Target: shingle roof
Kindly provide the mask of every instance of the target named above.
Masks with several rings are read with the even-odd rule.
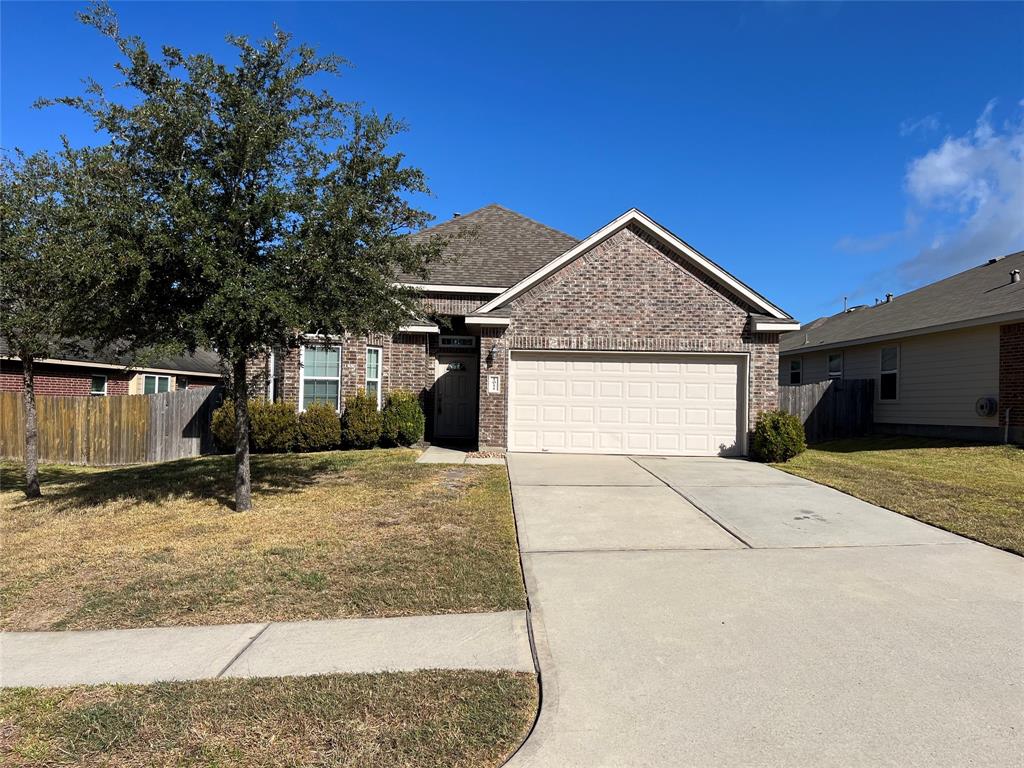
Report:
[[[221,359],[217,352],[201,349],[192,355],[168,356],[146,359],[132,367],[145,369],[158,369],[213,376],[222,376]],[[108,365],[113,368],[127,368],[132,362],[130,357],[113,350],[93,350],[88,345],[76,344],[80,348],[60,354],[57,359],[69,362],[86,362]],[[0,357],[16,357],[5,341],[0,338]]]
[[[1011,284],[1009,272],[1014,269],[1024,269],[1024,251],[1020,251],[896,297],[890,302],[862,308],[813,321],[798,331],[781,335],[779,352],[784,353],[830,345],[847,344],[882,336],[923,331],[930,328],[958,323],[983,322],[988,318],[1018,312],[1024,315],[1024,281]]]
[[[442,285],[463,285],[502,288],[510,287],[575,245],[577,239],[496,204],[490,204],[473,212],[457,217],[411,235],[415,240],[438,234],[453,238],[444,260],[431,266],[428,279],[413,275],[401,275],[400,279],[412,283]]]

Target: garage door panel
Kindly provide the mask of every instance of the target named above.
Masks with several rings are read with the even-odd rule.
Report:
[[[510,450],[690,455],[736,454],[743,451],[740,429],[743,422],[741,374],[745,366],[742,358],[640,353],[512,353],[510,370],[509,443]]]

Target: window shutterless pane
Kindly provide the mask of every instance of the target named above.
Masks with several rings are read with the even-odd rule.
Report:
[[[304,357],[304,375],[311,377],[337,377],[339,373],[340,348],[328,348],[306,347]]]
[[[303,381],[303,404],[307,407],[313,403],[325,403],[337,408],[338,404],[338,396],[339,382],[336,380],[307,380]]]
[[[879,396],[881,400],[896,400],[898,396],[898,374],[894,372],[882,373],[880,376],[880,387]]]
[[[102,395],[106,393],[106,388],[107,380],[106,376],[100,375],[93,375],[91,378],[91,394]]]
[[[144,376],[144,381],[143,394],[154,394],[156,391],[156,376]]]
[[[829,375],[839,375],[842,371],[842,353],[836,353],[834,354],[829,354],[828,359],[828,371]]]
[[[380,349],[370,348],[367,351],[367,366],[366,379],[379,379],[379,365]]]
[[[366,386],[366,391],[369,396],[375,399],[378,397],[379,383],[378,381],[367,381]]]
[[[157,378],[157,391],[160,393],[164,393],[169,391],[170,385],[170,381],[169,377],[161,376]]]
[[[898,357],[898,351],[896,347],[883,347],[881,353],[881,371],[886,372],[894,371],[897,369]]]

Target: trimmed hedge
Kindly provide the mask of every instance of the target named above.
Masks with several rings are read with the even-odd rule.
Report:
[[[408,446],[418,442],[423,439],[425,428],[425,418],[419,399],[413,392],[402,390],[395,390],[388,395],[382,416],[382,432],[384,440],[387,444],[399,446]]]
[[[752,450],[754,457],[763,462],[785,462],[805,451],[807,447],[803,425],[798,417],[781,410],[773,410],[762,413],[758,419],[754,430]]]
[[[341,438],[341,424],[338,414],[332,406],[324,403],[314,403],[298,416],[298,450],[307,452],[330,450],[339,446]]]
[[[285,403],[270,403],[252,399],[249,403],[250,423],[250,447],[253,452],[262,453],[281,453],[293,450],[296,446],[299,433],[299,421],[293,406]],[[225,401],[212,415],[212,431],[216,443],[222,451],[233,452],[235,447],[235,410],[233,401]]]
[[[365,449],[374,447],[380,442],[382,431],[382,419],[381,414],[377,409],[376,399],[370,397],[363,392],[345,399],[345,410],[341,419],[341,431],[342,445],[347,448]]]

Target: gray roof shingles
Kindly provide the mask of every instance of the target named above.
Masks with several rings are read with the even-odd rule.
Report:
[[[192,355],[168,356],[145,359],[133,367],[148,369],[157,369],[178,371],[184,374],[193,374],[211,376],[222,376],[221,357],[216,353],[209,350],[199,349]],[[129,356],[121,354],[114,350],[95,350],[84,344],[80,344],[78,349],[71,349],[60,355],[59,359],[70,363],[77,362],[86,362],[107,365],[113,368],[122,368],[131,367],[132,361]],[[0,357],[7,358],[16,357],[4,340],[0,339]]]
[[[437,234],[453,238],[442,261],[431,265],[427,279],[414,275],[401,275],[400,279],[409,283],[440,285],[462,285],[501,288],[511,287],[579,242],[575,238],[496,204],[491,204],[472,212],[449,220],[411,235],[414,240]]]
[[[1016,312],[1024,312],[1024,282],[1010,283],[1010,270],[1024,268],[1024,251],[1020,251],[896,297],[890,302],[862,308],[813,321],[797,331],[782,335],[780,342],[780,354],[811,350],[817,347],[846,345],[881,336],[920,332],[929,328],[958,323],[967,323]]]

